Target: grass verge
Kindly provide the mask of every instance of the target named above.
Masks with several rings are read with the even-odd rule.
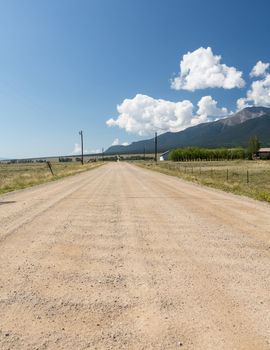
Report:
[[[46,163],[31,163],[29,164],[0,164],[0,194],[2,194],[13,191],[56,180],[69,176],[77,174],[85,171],[93,169],[103,164],[104,163],[91,163],[83,165],[83,166],[79,163],[51,163],[54,174],[54,177],[51,173]]]
[[[227,192],[231,192],[240,195],[244,195],[262,201],[270,202],[270,161],[257,161],[235,160],[233,161],[205,161],[183,162],[158,162],[157,164],[154,162],[136,162],[135,164],[144,168],[185,179],[186,180],[214,188],[220,189]]]

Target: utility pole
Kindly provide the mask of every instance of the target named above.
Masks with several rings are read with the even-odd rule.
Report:
[[[104,148],[102,148],[102,161],[104,161]]]
[[[155,162],[157,162],[157,132],[155,132]]]
[[[81,131],[83,130],[79,131],[79,135],[81,136],[81,161],[82,165],[84,165],[84,161],[83,146],[83,131]]]

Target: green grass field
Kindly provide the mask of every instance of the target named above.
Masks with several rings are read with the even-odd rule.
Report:
[[[47,182],[56,180],[61,178],[79,173],[84,171],[89,170],[101,165],[103,163],[90,163],[83,166],[78,162],[74,163],[51,163],[54,174],[54,177],[51,173],[46,163],[12,164],[0,164],[0,194],[24,188],[29,187]]]
[[[143,167],[166,174],[175,176],[197,183],[211,187],[217,188],[228,192],[232,192],[236,194],[248,196],[260,200],[270,202],[270,161],[259,161],[235,160],[233,161],[205,161],[183,162],[170,162],[170,161],[154,163],[155,162],[137,162],[136,164]]]

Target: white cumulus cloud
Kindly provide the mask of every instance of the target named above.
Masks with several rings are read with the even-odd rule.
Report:
[[[100,149],[93,149],[88,153],[93,154],[97,154],[102,153]]]
[[[204,96],[198,103],[198,110],[196,114],[193,113],[194,107],[191,101],[187,100],[176,102],[169,101],[161,99],[155,99],[146,95],[138,94],[132,99],[125,99],[121,104],[116,107],[119,114],[116,119],[111,118],[106,122],[108,126],[117,126],[128,131],[126,132],[142,135],[150,135],[155,132],[166,131],[176,132],[201,122],[206,122],[213,118],[219,118],[225,116],[228,112],[226,108],[217,108],[217,102],[210,96]],[[118,145],[120,140],[116,139],[118,143]]]
[[[250,106],[248,103],[246,98],[239,98],[237,101],[237,110],[240,110]]]
[[[112,143],[112,147],[113,146],[119,145],[119,139],[117,138],[115,138]]]
[[[268,63],[263,63],[262,61],[258,61],[254,67],[253,66],[251,73],[250,71],[250,76],[253,77],[257,77],[266,75],[266,72],[269,67],[270,64]]]
[[[111,145],[112,146],[113,146],[121,145],[126,146],[130,144],[127,142],[120,143],[120,142],[119,138],[115,138]]]
[[[80,154],[81,152],[81,145],[77,143],[75,143],[74,146],[72,153],[73,154]],[[84,148],[84,154],[86,153],[90,153],[89,152],[88,150]]]
[[[75,143],[74,146],[73,152],[71,153],[76,154],[81,153],[81,145],[77,143]]]
[[[191,102],[186,100],[177,103],[161,99],[155,99],[146,95],[138,94],[132,99],[125,99],[117,108],[119,115],[116,119],[110,119],[106,122],[108,126],[117,126],[129,132],[141,135],[147,135],[151,134],[155,131],[163,130],[168,131],[178,131],[185,128],[189,125],[193,115],[193,106]]]
[[[205,48],[201,47],[194,51],[184,55],[180,63],[180,71],[179,76],[175,77],[171,82],[171,88],[178,90],[182,89],[187,90],[194,91],[198,89],[213,88],[223,88],[225,89],[240,88],[244,86],[245,82],[242,77],[242,72],[237,70],[235,67],[231,67],[220,63],[222,57],[213,54],[211,47]]]
[[[265,74],[264,78],[260,80],[253,81],[250,88],[247,92],[247,94],[245,98],[241,98],[237,100],[237,105],[239,109],[247,106],[251,104],[252,105],[270,107],[270,74]]]
[[[221,108],[217,107],[217,101],[215,100],[210,96],[203,96],[197,104],[198,107],[197,114],[192,120],[191,124],[194,125],[201,123],[219,119],[228,115],[229,113],[227,109],[228,108],[223,107]]]
[[[229,113],[227,109],[228,108],[223,107],[221,108],[217,107],[217,101],[216,101],[210,96],[205,96],[201,98],[201,99],[198,103],[198,109],[197,114],[202,115],[204,115],[212,117],[222,117],[228,115]]]

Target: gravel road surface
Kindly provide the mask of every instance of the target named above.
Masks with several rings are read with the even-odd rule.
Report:
[[[0,349],[30,350],[61,349],[69,350],[94,349],[119,349],[146,350],[157,349],[250,350],[270,349],[270,205],[199,186],[181,180],[124,163],[113,163],[63,180],[0,196]]]

